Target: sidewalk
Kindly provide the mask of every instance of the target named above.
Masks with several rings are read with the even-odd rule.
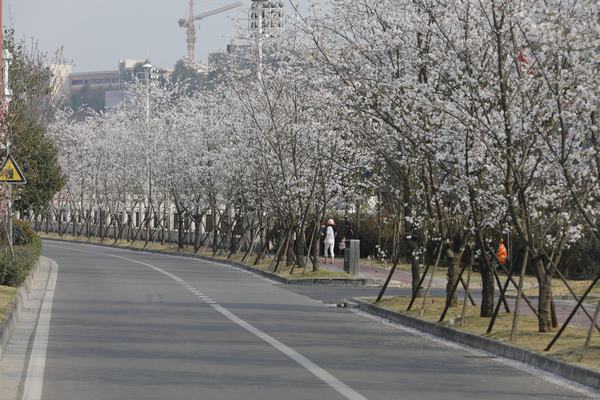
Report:
[[[50,271],[50,260],[42,256],[39,261],[41,265],[33,280],[32,290],[24,306],[22,314],[15,331],[7,345],[0,363],[0,400],[14,400],[20,398],[22,387],[22,380],[28,359],[28,346],[37,322],[38,316],[42,301],[46,292],[46,286]]]
[[[361,260],[358,277],[361,278],[385,281],[389,274],[391,267],[391,263],[388,268],[376,266],[368,265]],[[397,268],[394,273],[388,287],[410,288],[412,284],[412,277],[411,273]],[[343,272],[343,257],[336,257],[333,264],[325,263],[322,258],[319,259],[320,263],[320,268],[334,272]],[[447,282],[444,269],[438,268],[432,284],[432,288],[445,288]],[[429,277],[424,281],[423,286],[428,285]]]

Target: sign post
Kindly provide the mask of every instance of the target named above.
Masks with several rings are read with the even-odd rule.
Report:
[[[6,149],[6,159],[2,166],[1,172],[0,181],[8,184],[7,195],[7,235],[10,248],[12,252],[13,240],[13,220],[12,222],[13,213],[12,184],[22,184],[26,183],[25,177],[14,160],[11,155],[12,139],[12,132],[9,126],[7,134]],[[8,49],[2,49],[2,87],[3,91],[2,106],[2,117],[6,118],[9,104],[12,98],[12,92],[9,87],[9,67],[13,58]]]
[[[24,175],[10,153],[12,142],[12,136],[9,128],[9,133],[7,137],[7,157],[0,169],[0,182],[6,183],[8,185],[7,196],[7,225],[9,246],[12,248],[13,244],[13,208],[12,185],[17,184],[26,184],[27,182]]]

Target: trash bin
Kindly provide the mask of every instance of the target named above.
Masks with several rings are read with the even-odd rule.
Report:
[[[346,241],[346,246],[344,252],[344,271],[351,275],[358,275],[359,271],[360,263],[360,240],[350,239]]]

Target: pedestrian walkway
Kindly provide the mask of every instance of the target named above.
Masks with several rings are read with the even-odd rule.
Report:
[[[35,276],[32,287],[32,290],[27,301],[24,305],[21,317],[0,361],[0,400],[14,400],[20,398],[22,387],[22,378],[28,359],[28,348],[31,337],[35,328],[42,300],[46,291],[46,286],[50,270],[50,259],[41,256],[40,261],[41,265]]]
[[[362,260],[357,277],[367,279],[383,281],[388,277],[390,271],[391,265],[386,268],[382,266],[375,266],[367,264]],[[411,273],[397,268],[394,273],[390,282],[390,287],[411,287],[412,281],[412,277]],[[333,264],[324,263],[321,258],[320,268],[334,272],[343,272],[343,258],[340,257],[335,259]],[[438,268],[431,287],[438,288],[445,288],[447,280],[445,276],[445,272]],[[428,281],[427,279],[424,283],[426,285]]]

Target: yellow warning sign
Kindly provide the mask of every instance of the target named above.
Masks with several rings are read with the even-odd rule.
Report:
[[[9,156],[2,165],[0,172],[0,182],[15,184],[26,184],[26,179],[18,166],[12,157],[13,156]]]

